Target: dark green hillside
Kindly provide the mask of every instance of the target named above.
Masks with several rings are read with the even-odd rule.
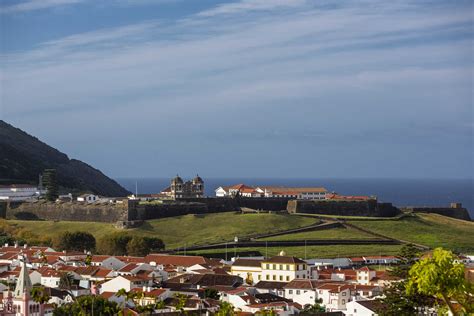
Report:
[[[84,191],[90,191],[100,195],[111,196],[123,196],[130,193],[122,187],[116,182],[106,176],[98,170],[78,160],[71,159],[65,154],[33,137],[19,129],[12,126],[4,121],[0,120],[0,183],[38,183],[38,174],[42,173],[44,169],[51,168],[57,169],[59,185],[68,189]]]

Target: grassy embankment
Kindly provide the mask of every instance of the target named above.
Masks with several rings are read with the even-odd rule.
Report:
[[[138,228],[125,230],[131,234],[136,234],[144,236],[152,236],[160,238],[164,241],[167,248],[173,248],[226,241],[231,241],[235,236],[244,237],[253,235],[280,231],[307,226],[317,223],[318,219],[292,216],[283,214],[250,214],[219,213],[203,215],[188,215],[147,221],[144,225]],[[7,223],[32,232],[38,235],[53,237],[59,233],[66,231],[87,231],[93,234],[97,239],[115,232],[124,231],[115,228],[112,224],[92,222],[68,222],[7,220]]]
[[[164,241],[168,249],[173,248],[226,241],[231,241],[236,235],[240,238],[265,233],[285,230],[314,224],[318,219],[311,217],[295,216],[276,214],[248,214],[221,213],[204,215],[189,215],[148,221],[140,228],[126,230],[132,234],[160,237]],[[447,248],[468,253],[474,253],[474,240],[471,235],[474,230],[474,223],[454,219],[434,214],[418,214],[411,217],[393,218],[381,220],[367,220],[360,218],[345,218],[346,221],[359,227],[390,237],[433,247],[441,246]],[[396,254],[401,246],[397,245],[332,245],[328,246],[287,247],[284,249],[288,255],[314,257],[352,256],[365,255]],[[34,221],[22,221],[13,220],[7,221],[8,225],[15,225],[20,228],[37,234],[53,237],[59,233],[65,231],[85,230],[91,232],[97,238],[120,231],[111,224],[101,223]],[[294,240],[317,239],[360,239],[375,238],[369,234],[353,229],[336,228],[324,230],[299,233],[270,237],[262,240]],[[253,251],[263,254],[274,255],[283,250],[277,247],[238,248],[237,252]],[[196,251],[195,254],[224,253],[225,248],[216,250]],[[228,252],[233,254],[235,248],[229,247]]]

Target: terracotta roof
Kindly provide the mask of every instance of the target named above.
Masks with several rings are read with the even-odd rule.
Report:
[[[103,298],[108,300],[108,299],[116,294],[115,292],[103,292],[99,295],[102,297],[103,297]]]
[[[93,255],[91,259],[91,262],[102,262],[107,259],[113,256],[105,255]]]
[[[285,256],[274,256],[274,257],[261,261],[264,263],[274,263],[291,264],[306,263],[306,262],[300,259],[295,257]]]
[[[108,276],[112,271],[113,270],[101,268],[97,270],[93,276],[93,277],[98,278],[104,278]]]
[[[300,193],[318,193],[320,192],[323,193],[328,191],[323,187],[289,187],[269,186],[259,186],[258,188],[269,191],[274,192],[292,192],[297,194]]]
[[[232,286],[241,285],[243,281],[240,277],[232,275],[208,274],[185,274],[167,280],[165,283],[168,284],[177,283],[194,285],[207,286],[225,285]]]
[[[374,312],[375,312],[383,306],[383,304],[381,301],[377,300],[360,300],[362,301],[357,301],[357,303]]]
[[[125,265],[125,266],[118,270],[120,272],[130,272],[134,269],[138,267],[138,264],[134,263],[129,263]]]
[[[317,287],[318,283],[318,281],[317,280],[301,279],[295,279],[291,281],[283,288],[292,289],[314,289]]]

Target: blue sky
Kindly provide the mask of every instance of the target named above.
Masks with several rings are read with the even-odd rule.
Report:
[[[0,4],[1,60],[1,98],[0,117],[75,158],[80,159],[115,177],[151,177],[200,174],[205,177],[367,177],[468,178],[473,176],[473,1],[391,1],[243,0],[225,1],[197,0],[42,0],[12,1],[2,0]]]

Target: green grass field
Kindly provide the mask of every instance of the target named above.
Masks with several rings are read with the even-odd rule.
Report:
[[[348,221],[351,223],[362,228],[394,238],[424,245],[431,247],[442,247],[463,252],[474,252],[474,222],[459,220],[435,214],[417,214],[413,216],[404,217],[399,220],[383,221],[372,221],[354,220]]]
[[[331,229],[327,229],[315,231],[311,231],[299,233],[289,234],[259,239],[262,240],[297,240],[320,239],[372,239],[379,238],[370,234],[351,228],[333,228]]]
[[[135,234],[158,237],[164,241],[168,249],[172,248],[232,240],[235,236],[246,237],[258,234],[276,232],[310,225],[318,222],[317,219],[304,217],[292,216],[284,214],[247,214],[225,213],[202,215],[189,215],[152,220],[148,221],[139,228],[126,230],[124,231]],[[105,235],[124,230],[116,229],[112,224],[87,222],[65,222],[8,220],[9,224],[17,225],[37,234],[53,237],[59,233],[66,231],[87,231],[93,234],[97,239]]]
[[[345,257],[367,255],[394,255],[400,252],[401,245],[325,245],[321,246],[306,246],[306,258],[324,258]],[[286,247],[282,248],[274,247],[236,248],[235,251],[238,254],[246,255],[247,252],[254,252],[254,255],[273,256],[278,255],[280,251],[284,250],[287,255],[301,258],[305,257],[305,246],[299,246],[297,247]],[[225,249],[213,249],[211,250],[206,250],[190,252],[186,253],[190,254],[214,256],[224,258],[225,256]],[[227,250],[228,254],[228,258],[234,256],[234,247],[229,246]],[[184,252],[179,253],[183,254]]]

